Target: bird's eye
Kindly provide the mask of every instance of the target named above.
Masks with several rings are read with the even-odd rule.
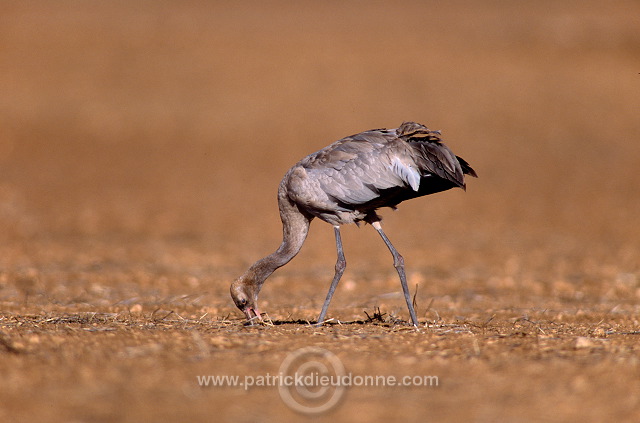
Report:
[[[239,302],[240,306],[246,306],[247,302],[247,299],[243,298],[239,300]]]

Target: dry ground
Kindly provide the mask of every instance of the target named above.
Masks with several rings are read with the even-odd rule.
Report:
[[[640,217],[640,120],[640,5],[636,2],[359,2],[2,2],[0,10],[0,421],[205,421],[299,421],[302,417],[283,404],[276,388],[200,388],[197,375],[259,375],[276,373],[288,353],[304,346],[319,346],[336,354],[349,372],[361,375],[436,375],[438,387],[352,387],[337,407],[316,418],[320,421],[630,421],[640,420]],[[338,138],[370,128],[398,126],[403,120],[415,120],[442,131],[448,144],[479,171],[466,193],[458,190],[408,202],[396,212],[384,211],[386,231],[405,257],[423,328],[417,333],[401,323],[408,318],[389,253],[370,227],[344,228],[348,268],[329,311],[334,323],[319,329],[306,324],[317,316],[332,274],[335,256],[331,227],[316,221],[301,255],[267,281],[260,300],[275,325],[245,327],[228,296],[228,284],[255,260],[273,251],[281,239],[274,190],[290,164]]]

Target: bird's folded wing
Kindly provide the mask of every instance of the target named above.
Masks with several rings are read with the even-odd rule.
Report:
[[[310,176],[317,180],[322,190],[332,199],[343,205],[357,205],[366,203],[378,197],[381,191],[393,187],[404,187],[417,191],[420,183],[420,174],[415,165],[407,160],[402,160],[396,157],[390,158],[385,149],[381,148],[362,153],[342,156],[340,160],[332,161],[330,166],[306,169]]]

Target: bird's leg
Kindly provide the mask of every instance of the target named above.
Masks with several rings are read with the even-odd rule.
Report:
[[[394,266],[398,273],[410,315],[414,326],[417,327],[419,323],[412,303],[408,286],[406,280],[404,265],[404,259],[398,252],[387,237],[383,231],[380,223],[377,221],[372,223],[372,226],[377,230],[393,256],[394,262]]]
[[[340,279],[346,267],[346,261],[344,255],[339,226],[334,226],[335,238],[336,238],[337,260],[335,267],[335,273],[320,314],[318,318],[317,325],[319,326],[323,324],[332,297]]]

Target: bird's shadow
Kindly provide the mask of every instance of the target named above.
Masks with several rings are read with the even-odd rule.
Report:
[[[320,327],[325,326],[351,325],[363,325],[368,322],[364,320],[342,321],[325,321],[322,325],[318,325],[318,321],[310,321],[299,319],[292,319],[288,320],[277,320],[273,321],[274,326],[292,324],[304,325],[308,325]]]
[[[373,320],[368,320],[334,321],[330,320],[326,321],[320,326],[317,321],[312,321],[300,319],[284,319],[280,320],[276,320],[269,320],[261,323],[249,322],[244,322],[244,326],[247,327],[274,326],[297,325],[318,328],[327,327],[350,326],[362,326],[367,325],[389,327],[403,325],[404,322],[397,322],[393,323],[385,322],[381,322]]]

